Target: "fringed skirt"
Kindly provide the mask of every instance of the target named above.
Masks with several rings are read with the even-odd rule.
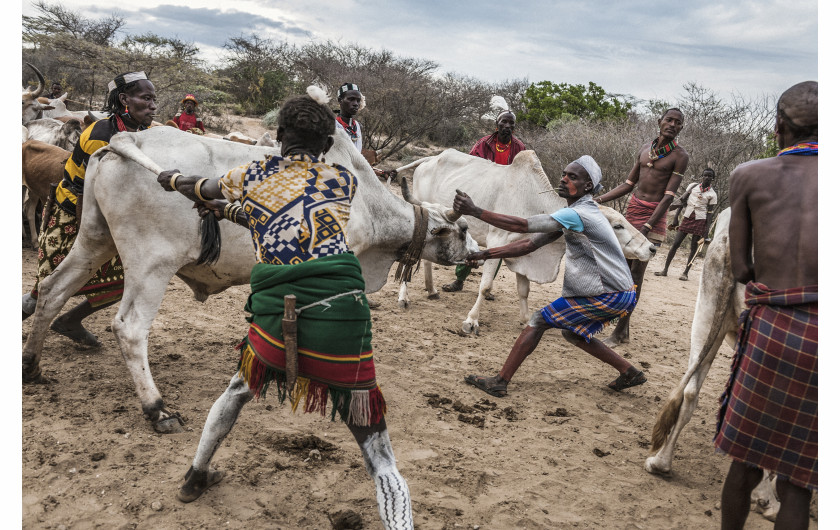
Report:
[[[330,417],[334,420],[337,413],[343,422],[351,425],[370,426],[380,422],[386,410],[385,400],[376,381],[371,342],[370,312],[364,292],[364,284],[359,263],[355,256],[349,253],[330,256],[294,265],[256,264],[251,273],[252,292],[245,309],[252,314],[248,334],[238,347],[241,351],[238,369],[256,398],[264,397],[272,382],[277,386],[280,401],[290,400],[294,412],[303,400],[305,412],[319,412],[325,416],[328,400],[332,403]],[[295,385],[288,394],[286,388],[286,350],[282,332],[283,300],[286,294],[295,294],[298,308],[310,306],[298,315],[297,335],[298,353],[298,375]]]

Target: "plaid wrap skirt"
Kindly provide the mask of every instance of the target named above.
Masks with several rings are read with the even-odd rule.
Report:
[[[605,325],[611,321],[626,315],[632,311],[636,303],[636,294],[634,290],[607,293],[592,297],[561,297],[540,310],[543,318],[550,326],[568,330],[584,338],[589,343],[593,335],[602,331]]]
[[[682,221],[677,230],[692,235],[703,236],[705,233],[706,223],[707,219],[695,219],[695,212],[692,212],[689,217],[683,217]]]
[[[727,454],[737,461],[774,472],[794,485],[813,490],[817,489],[817,360],[817,286],[775,291],[762,284],[751,282],[747,286],[745,300],[749,308],[742,314],[737,349],[733,359],[731,376],[721,399],[715,443],[716,450]]]

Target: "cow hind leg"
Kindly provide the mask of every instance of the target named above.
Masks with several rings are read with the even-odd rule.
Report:
[[[523,275],[516,273],[516,280],[520,314],[520,324],[524,324],[527,323],[530,317],[530,313],[528,307],[528,298],[530,290],[530,281]]]
[[[150,257],[144,262],[149,264],[149,271],[139,263],[126,263],[125,289],[119,310],[113,321],[113,329],[128,369],[132,377],[144,414],[153,424],[155,430],[162,433],[180,432],[182,422],[179,415],[167,410],[152,377],[148,359],[148,335],[153,320],[157,314],[169,281],[178,269],[172,265],[168,266],[159,260]]]
[[[433,282],[433,278],[432,263],[427,260],[423,260],[424,272],[425,285],[425,289],[427,292],[427,298],[436,300],[440,298],[439,292],[436,288]]]
[[[492,287],[495,272],[500,260],[496,259],[492,259],[484,262],[478,296],[474,305],[471,309],[462,325],[462,331],[467,334],[474,333],[478,336],[479,330],[479,316],[482,304],[486,293],[489,293]]]
[[[97,245],[85,244],[84,235],[80,234],[77,241],[66,257],[53,272],[39,283],[37,301],[32,319],[32,326],[23,350],[23,382],[42,382],[46,380],[41,376],[40,361],[44,343],[50,324],[65,304],[93,275],[100,265],[116,254],[116,249],[110,239],[104,238]]]
[[[677,421],[663,445],[656,454],[646,459],[645,470],[655,474],[666,474],[670,473],[677,440],[681,432],[691,419],[699,401],[699,393],[722,341],[722,336],[718,336],[713,346],[700,366],[688,382],[683,392],[683,400]]]

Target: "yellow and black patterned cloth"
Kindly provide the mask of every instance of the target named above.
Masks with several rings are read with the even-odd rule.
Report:
[[[75,207],[77,200],[77,195],[83,192],[84,181],[87,165],[91,155],[101,148],[109,144],[111,138],[119,131],[115,117],[98,121],[88,127],[82,134],[70,157],[65,164],[64,176],[56,190],[56,202],[68,213],[75,214]]]
[[[357,187],[356,177],[341,165],[323,163],[308,155],[294,155],[289,157],[268,157],[264,160],[237,167],[222,177],[219,182],[222,193],[229,201],[240,200],[248,216],[257,259],[261,264],[292,265],[326,256],[344,253],[349,251],[345,234],[350,212],[350,203]]]

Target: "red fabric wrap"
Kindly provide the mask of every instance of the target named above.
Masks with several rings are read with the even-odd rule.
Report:
[[[474,145],[469,154],[492,161],[501,165],[510,165],[518,153],[526,149],[525,145],[521,141],[515,137],[511,137],[511,144],[509,150],[509,156],[504,158],[504,153],[497,153],[495,147],[497,139],[498,133],[496,132],[482,138]]]
[[[818,481],[817,466],[818,449],[817,366],[818,310],[817,285],[783,290],[772,290],[760,283],[750,282],[747,286],[745,300],[749,308],[741,316],[741,325],[729,383],[721,398],[715,447],[735,460],[774,472],[796,486],[816,490]]]
[[[641,230],[645,223],[649,223],[649,219],[660,202],[649,202],[638,199],[635,195],[631,195],[630,199],[626,208],[625,217],[636,229]],[[648,238],[654,240],[663,241],[667,230],[667,216],[663,215],[649,231]],[[653,234],[660,237],[652,237]]]

